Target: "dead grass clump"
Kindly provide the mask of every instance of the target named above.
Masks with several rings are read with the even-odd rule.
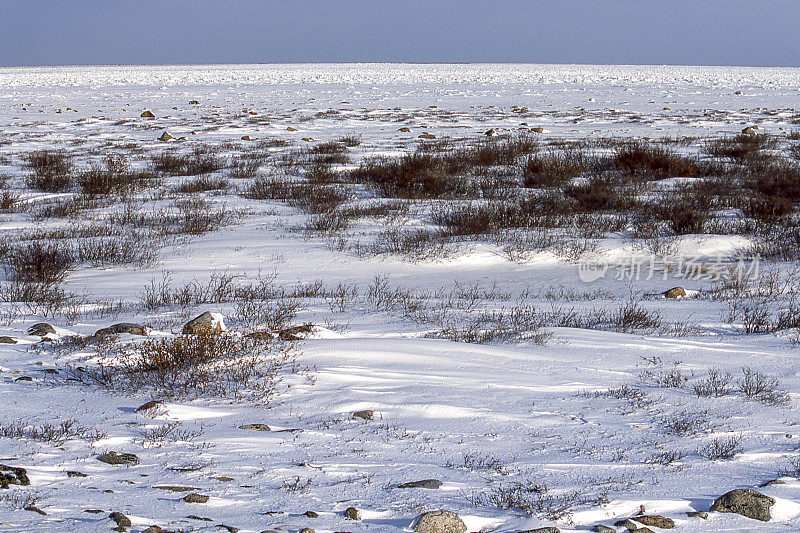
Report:
[[[467,181],[462,174],[466,170],[466,166],[460,158],[445,155],[418,152],[395,159],[383,158],[372,159],[362,163],[360,167],[350,172],[350,177],[355,181],[374,185],[387,196],[403,198],[436,198],[461,195],[469,190]]]
[[[576,150],[556,151],[530,156],[521,166],[523,185],[529,188],[542,188],[561,187],[574,178],[578,177],[588,170],[588,166],[583,152]]]
[[[43,150],[28,154],[24,157],[25,167],[31,171],[26,180],[29,187],[44,192],[62,192],[70,188],[73,180],[71,156],[62,150],[58,151]]]
[[[638,179],[649,180],[655,180],[673,177],[692,177],[697,175],[698,171],[696,164],[692,159],[681,156],[675,151],[663,146],[654,145],[641,141],[624,144],[616,149],[613,155],[616,168],[625,175]]]
[[[238,399],[266,402],[284,389],[283,381],[287,375],[299,371],[296,354],[290,344],[268,342],[247,338],[239,338],[220,335],[191,335],[168,338],[150,339],[137,343],[101,345],[101,362],[95,366],[68,369],[71,376],[86,384],[95,384],[107,389],[128,393],[136,393],[147,390],[164,397],[231,397]]]

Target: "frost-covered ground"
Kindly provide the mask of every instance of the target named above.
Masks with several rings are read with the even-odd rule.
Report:
[[[249,199],[226,167],[213,173],[230,181],[229,189],[200,193],[213,206],[233,213],[218,230],[158,242],[155,257],[138,266],[79,263],[59,286],[77,299],[53,315],[21,304],[5,291],[0,307],[0,333],[19,342],[0,345],[0,428],[29,428],[73,419],[84,431],[64,442],[10,435],[0,436],[0,464],[26,468],[31,485],[0,490],[0,531],[109,531],[115,525],[107,516],[116,510],[131,518],[134,532],[155,524],[172,531],[222,531],[220,524],[249,531],[403,531],[427,509],[457,511],[471,531],[511,532],[556,524],[563,531],[584,531],[644,512],[674,518],[676,531],[794,531],[800,528],[800,482],[792,458],[800,456],[800,366],[796,362],[796,328],[747,335],[741,323],[725,320],[732,307],[716,282],[657,269],[628,279],[621,266],[640,250],[619,230],[596,240],[596,258],[616,264],[597,280],[583,281],[577,262],[548,250],[514,256],[494,242],[472,240],[440,256],[419,259],[391,253],[365,253],[358,248],[393,223],[390,216],[361,218],[341,237],[303,231],[309,215],[281,201]],[[491,128],[501,135],[528,133],[544,142],[611,138],[696,138],[734,134],[757,124],[759,133],[788,136],[799,124],[800,70],[759,68],[483,65],[260,65],[252,66],[0,68],[0,172],[8,176],[5,187],[26,208],[0,211],[0,231],[12,241],[21,234],[86,224],[124,209],[112,202],[62,218],[36,214],[37,207],[72,197],[74,192],[40,193],[25,186],[24,154],[43,149],[66,149],[79,167],[121,153],[139,170],[166,147],[188,151],[201,144],[215,148],[221,159],[234,158],[259,141],[269,141],[267,161],[349,135],[358,139],[342,169],[355,168],[363,157],[412,151],[422,135],[477,142]],[[277,292],[270,305],[297,304],[291,324],[313,323],[315,332],[292,346],[306,372],[288,375],[270,403],[222,398],[165,397],[150,390],[109,390],[71,380],[75,366],[93,365],[98,346],[64,344],[63,339],[123,321],[146,324],[154,337],[171,338],[186,320],[206,310],[222,313],[234,335],[253,329],[240,300],[207,298],[198,304],[145,305],[147,286],[204,286],[212,276],[230,276],[233,284],[264,282]],[[464,342],[471,313],[570,313],[613,312],[633,302],[661,317],[660,327],[635,329],[544,326],[479,343]],[[715,498],[734,488],[754,488],[776,499],[770,523],[716,512],[703,519],[685,513],[707,510]],[[731,257],[750,243],[749,235],[683,235],[673,243],[675,261]],[[773,402],[736,391],[744,367],[778,381]],[[130,205],[169,206],[183,175],[125,201]],[[797,292],[792,263],[768,263],[759,267],[790,279],[783,285],[763,279],[761,288],[771,296]],[[698,396],[692,388],[708,378],[710,369],[731,373],[730,394]],[[137,455],[138,465],[107,465],[96,458],[109,450]],[[45,321],[56,327],[55,344],[28,334],[28,326]],[[440,489],[398,488],[397,484],[424,479],[441,480]],[[403,212],[403,226],[425,223],[416,203]],[[688,289],[686,299],[663,299],[662,292],[678,284]],[[730,458],[716,459],[711,446],[731,444]],[[210,496],[207,504],[182,501],[187,491]],[[150,399],[164,400],[156,409],[137,413],[136,408]],[[361,510],[360,522],[341,516],[348,506]],[[373,410],[373,420],[353,418],[353,411]],[[260,422],[273,431],[239,429]],[[157,140],[166,131],[179,140],[166,143]],[[47,515],[20,509],[31,502]],[[363,190],[354,202],[371,200]]]

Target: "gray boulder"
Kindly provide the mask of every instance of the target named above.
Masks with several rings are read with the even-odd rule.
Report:
[[[9,336],[0,336],[0,344],[17,344],[17,341],[13,338]]]
[[[210,335],[219,334],[226,330],[222,315],[216,313],[212,313],[207,311],[186,323],[183,328],[182,333],[185,334]]]
[[[405,483],[398,485],[398,488],[404,489],[411,488],[436,489],[439,489],[443,483],[441,481],[434,479],[426,479],[424,480],[414,481]]]
[[[136,455],[128,453],[118,453],[114,451],[111,451],[97,457],[98,461],[108,464],[113,465],[138,464],[138,458]]]
[[[138,335],[143,336],[147,336],[148,334],[147,328],[139,324],[127,323],[120,323],[98,330],[94,335],[95,337],[99,337],[111,335],[126,334]]]
[[[47,323],[38,323],[33,325],[28,329],[28,333],[31,335],[39,336],[43,337],[49,334],[56,334],[54,327]]]
[[[446,510],[440,510],[423,513],[416,522],[414,529],[415,533],[464,533],[467,529],[467,527],[457,514]]]
[[[715,500],[709,510],[718,512],[739,514],[746,517],[766,522],[771,519],[770,509],[775,503],[774,499],[759,492],[751,489],[736,489],[726,493]]]

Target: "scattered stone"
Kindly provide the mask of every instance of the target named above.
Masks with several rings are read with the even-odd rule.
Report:
[[[466,533],[467,527],[457,514],[446,510],[440,510],[423,513],[416,522],[414,529],[415,533]]]
[[[631,531],[634,533],[655,533],[655,532],[647,527],[642,527]]]
[[[98,330],[94,335],[95,337],[99,337],[111,335],[124,334],[130,334],[134,335],[147,336],[148,334],[147,328],[139,324],[127,323],[120,323]]]
[[[241,138],[241,140],[247,141],[251,141],[252,140],[250,136],[248,135],[243,135]]]
[[[603,525],[599,524],[594,526],[593,530],[598,533],[616,533],[616,529]]]
[[[88,477],[87,474],[82,473],[77,471],[66,471],[66,473],[69,478],[76,477],[82,478],[87,477]]]
[[[498,136],[498,134],[495,129],[490,129],[485,132],[485,135],[488,137],[494,137]]]
[[[741,133],[747,135],[756,135],[757,132],[756,131],[755,127],[747,127],[743,129],[742,129]]]
[[[143,112],[142,112],[140,116],[142,118],[147,118],[151,119],[155,118],[155,116],[151,111],[147,110]]]
[[[703,511],[691,511],[686,513],[688,517],[698,517],[702,519],[707,519],[708,517],[708,513]]]
[[[675,527],[675,523],[672,519],[658,515],[646,515],[644,516],[638,516],[634,518],[634,520],[646,526],[650,526],[657,527],[663,529],[671,529]]]
[[[38,323],[33,325],[28,329],[28,333],[31,335],[43,337],[50,334],[56,334],[54,327],[47,323]]]
[[[237,533],[240,531],[239,528],[234,527],[223,524],[220,524],[215,527],[226,530],[230,533]]]
[[[17,344],[17,340],[9,336],[0,336],[0,344]]]
[[[286,128],[286,130],[292,132],[297,131],[297,129],[293,127],[290,126]]]
[[[400,132],[407,133],[411,132],[411,129],[407,127],[403,127],[398,130]]]
[[[25,469],[20,467],[16,467],[0,464],[0,488],[8,489],[11,484],[15,485],[26,486],[30,484],[30,482]]]
[[[119,527],[130,527],[132,524],[131,520],[126,516],[120,512],[113,512],[109,514],[109,518],[115,522]]]
[[[46,516],[47,514],[46,512],[35,506],[29,506],[24,507],[25,512],[26,511],[35,512],[41,515]]]
[[[670,289],[664,292],[665,298],[676,299],[680,299],[686,297],[686,292],[684,288],[678,286]]]
[[[14,382],[18,382],[22,381],[29,382],[33,381],[32,377],[28,376],[20,376],[13,380]]]
[[[766,522],[771,519],[770,509],[775,503],[774,499],[759,492],[751,489],[736,489],[726,493],[715,500],[709,510],[726,513],[735,513],[750,518]]]
[[[313,511],[305,511],[307,512],[303,513],[306,517],[311,518],[318,518],[319,516],[319,514]]]
[[[433,134],[428,133],[424,133],[420,135],[419,134],[418,138],[430,140],[434,139],[437,137]]]
[[[372,420],[374,415],[374,411],[366,409],[368,410],[362,410],[356,411],[352,413],[352,418],[359,418],[365,420]]]
[[[138,464],[138,458],[135,454],[127,453],[118,453],[114,451],[111,451],[107,453],[99,456],[96,458],[101,462],[112,465]]]
[[[141,405],[134,410],[137,412],[147,411],[155,408],[161,405],[161,401],[157,400],[151,400]]]
[[[189,105],[199,105],[199,101],[195,100],[190,100],[189,103]]]
[[[199,487],[182,486],[160,485],[156,485],[152,488],[156,489],[168,491],[173,492],[185,492],[201,490]]]
[[[282,340],[287,341],[302,340],[310,333],[313,331],[313,324],[305,324],[303,325],[286,328],[277,332],[278,337]]]
[[[209,496],[203,495],[196,493],[192,493],[185,496],[183,500],[188,503],[202,503],[200,504],[206,503],[210,500]]]
[[[741,95],[744,93],[740,90],[736,90],[734,93],[734,95]]]
[[[786,483],[782,480],[778,479],[774,479],[761,484],[759,487],[765,487],[773,485],[781,485]]]
[[[183,326],[182,334],[191,334],[210,335],[219,334],[227,330],[224,321],[224,317],[220,314],[207,311],[193,319]]]
[[[346,519],[359,521],[361,518],[360,512],[354,507],[348,507],[344,512],[344,516]]]
[[[306,142],[313,142],[316,140],[313,138],[309,137],[305,137],[300,140],[302,140]]]
[[[548,527],[543,527],[530,530],[520,531],[517,533],[560,533],[560,529],[556,527],[550,526],[546,526]]]
[[[530,131],[536,133],[540,133],[538,134],[544,133],[544,128],[542,127],[532,127],[534,128],[530,128]]]
[[[255,331],[246,334],[245,337],[251,338],[257,340],[269,340],[273,339],[277,336],[271,332],[265,331]]]
[[[238,427],[240,429],[245,430],[269,432],[272,429],[268,425],[261,423],[254,423],[252,424],[246,424]]]
[[[205,521],[209,522],[214,520],[213,519],[204,517],[202,517],[195,515],[189,515],[185,518],[197,520]]]
[[[218,476],[214,478],[215,480],[222,482],[230,482],[234,480],[234,478],[226,476]]]
[[[311,528],[307,527],[306,527],[302,529],[301,529],[299,533],[315,533],[315,530]]]
[[[619,527],[625,527],[629,531],[634,531],[640,528],[636,523],[629,519],[623,519],[625,520],[620,520],[614,523],[614,526]]]
[[[143,533],[167,533],[160,526],[156,525],[152,525],[141,532]]]
[[[170,141],[176,139],[166,131],[162,133],[162,134],[159,138],[160,141],[165,142]]]
[[[414,481],[405,483],[398,485],[398,488],[404,489],[407,488],[438,489],[443,485],[441,481],[434,479],[426,479],[424,480]]]

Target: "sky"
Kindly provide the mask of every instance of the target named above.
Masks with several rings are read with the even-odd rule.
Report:
[[[475,62],[800,66],[800,0],[787,0],[371,0],[0,0],[0,66],[111,64],[181,64],[319,62]]]

